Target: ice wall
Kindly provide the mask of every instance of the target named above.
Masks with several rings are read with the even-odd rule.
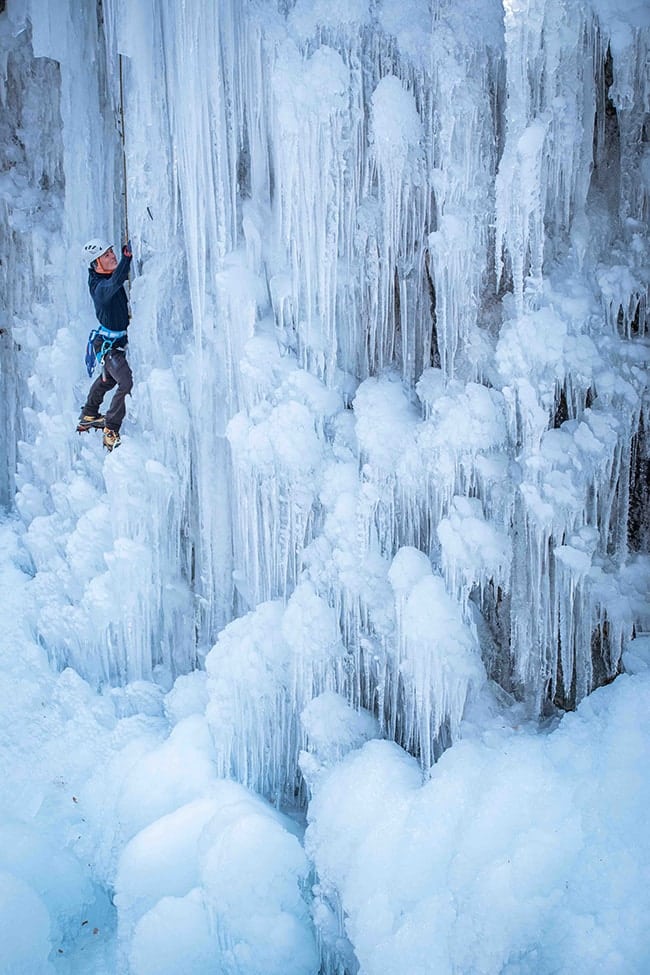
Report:
[[[528,795],[536,812],[540,780],[560,797],[549,809],[584,888],[567,894],[560,864],[529,878],[530,850],[542,848],[523,821],[519,860],[509,873],[522,892],[521,909],[492,945],[468,945],[463,908],[447,919],[457,938],[439,964],[517,966],[537,945],[536,897],[556,891],[571,918],[593,903],[592,868],[603,905],[630,903],[643,881],[616,888],[594,859],[588,831],[629,836],[581,783],[579,818],[563,802],[567,736],[520,746],[515,764],[501,757],[499,743],[584,700],[573,726],[596,769],[611,728],[625,736],[646,692],[616,681],[612,719],[600,721],[595,687],[615,679],[631,636],[649,628],[647,297],[649,279],[648,16],[644,6],[568,0],[466,1],[107,0],[82,6],[67,0],[7,0],[0,15],[1,172],[0,500],[15,517],[8,531],[28,571],[7,643],[35,661],[33,686],[17,667],[5,696],[19,703],[20,729],[51,694],[50,724],[33,723],[39,810],[22,810],[22,793],[5,797],[11,819],[30,816],[29,842],[41,823],[80,824],[74,849],[100,887],[116,891],[118,964],[142,974],[186,951],[196,969],[242,970],[232,946],[240,946],[251,971],[382,970],[384,935],[412,909],[412,873],[392,870],[384,836],[427,856],[434,914],[452,873],[469,904],[492,905],[519,820],[493,803],[494,848],[472,848],[480,813],[468,812],[463,848],[468,877],[458,877],[456,797],[480,777],[484,795]],[[96,233],[119,240],[127,226],[134,241],[130,351],[136,382],[120,449],[105,457],[95,436],[72,433],[87,386],[82,353],[93,317],[78,249]],[[51,782],[50,759],[67,727],[65,768],[83,788],[89,815],[70,818]],[[56,898],[35,901],[26,885],[2,882],[24,913],[37,912],[32,957],[45,958]],[[243,786],[284,807],[310,807],[309,862],[289,824]],[[58,866],[84,903],[95,894],[65,854]],[[628,781],[636,760],[626,752],[621,773],[613,752],[607,798]],[[545,939],[550,965],[568,928],[548,915]],[[363,857],[352,859],[338,844],[357,820]],[[414,905],[414,923],[430,958],[430,924]],[[451,837],[435,845],[431,809]],[[631,824],[641,805],[637,792],[623,810]],[[267,933],[282,930],[269,964]],[[364,907],[379,888],[383,913]],[[402,968],[401,933],[389,944]],[[27,627],[54,664],[48,671]]]
[[[12,504],[15,487],[17,444],[25,428],[22,408],[25,403],[24,384],[38,345],[38,329],[34,321],[40,314],[41,328],[47,319],[45,308],[51,297],[50,276],[39,272],[36,282],[36,269],[45,267],[51,236],[59,233],[61,221],[58,199],[63,183],[61,121],[58,100],[60,70],[56,61],[43,59],[33,62],[30,41],[30,30],[23,20],[12,21],[6,13],[0,21],[2,44],[2,108],[0,127],[3,149],[0,171],[0,198],[2,210],[2,257],[0,265],[0,282],[3,298],[0,316],[0,348],[1,352],[0,389],[3,404],[0,442],[0,499],[4,508]],[[52,92],[53,97],[42,103],[39,94],[44,90]]]
[[[97,683],[156,676],[164,683],[209,659],[216,693],[229,715],[222,769],[275,796],[292,794],[300,749],[308,742],[298,714],[313,696],[330,689],[376,714],[382,730],[417,754],[426,768],[457,733],[466,703],[489,676],[527,703],[534,716],[554,705],[572,707],[598,683],[615,676],[625,642],[648,622],[646,379],[648,262],[647,29],[643,8],[618,14],[605,3],[539,0],[522,3],[324,3],[103,1],[93,6],[31,1],[26,9],[11,1],[1,16],[6,129],[19,134],[30,114],[29,140],[14,143],[3,173],[3,227],[15,244],[1,270],[9,298],[2,341],[6,504],[15,491],[39,598],[38,635],[58,667],[68,663]],[[137,382],[120,451],[103,459],[97,442],[70,434],[86,389],[81,350],[93,318],[77,253],[86,237],[127,232],[135,241],[130,350]],[[289,611],[305,588],[333,614],[337,636],[325,661],[301,617]],[[240,642],[259,646],[271,692],[258,695],[237,670]],[[219,668],[232,673],[233,708],[225,702]],[[266,615],[285,636],[257,637]],[[271,769],[259,771],[262,753],[275,755]]]

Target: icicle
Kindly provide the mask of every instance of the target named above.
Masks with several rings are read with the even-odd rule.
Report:
[[[433,763],[440,747],[439,736],[445,732],[452,740],[456,736],[467,698],[480,683],[484,676],[474,629],[463,622],[459,606],[448,596],[441,578],[432,575],[430,561],[415,549],[401,548],[393,560],[389,574],[396,602],[397,640],[392,661],[390,714],[389,728],[407,748],[418,754],[423,768],[428,769]]]
[[[442,519],[438,525],[438,534],[441,544],[441,561],[448,589],[461,605],[464,615],[468,615],[468,599],[476,586],[482,591],[490,584],[510,592],[511,540],[484,517],[481,501],[476,498],[455,497],[448,517]]]
[[[295,401],[288,401],[270,409],[256,424],[243,415],[236,416],[227,428],[233,456],[235,495],[238,499],[235,538],[235,564],[250,592],[251,605],[266,599],[289,594],[297,580],[301,564],[301,553],[311,536],[320,468],[322,464],[322,446],[314,427],[313,415],[307,407]]]
[[[497,98],[501,83],[498,66],[503,39],[497,26],[493,36],[472,37],[472,43],[467,43],[466,25],[461,30],[454,19],[458,12],[452,6],[441,4],[434,32],[435,39],[432,59],[433,95],[428,122],[431,129],[432,156],[429,162],[429,176],[438,222],[428,238],[431,276],[435,290],[436,336],[442,370],[448,378],[456,375],[459,367],[469,364],[473,377],[481,375],[481,363],[474,360],[471,347],[479,321],[494,214],[494,175],[496,167],[495,108],[490,99],[490,91]]]
[[[508,255],[517,310],[520,315],[524,309],[524,296],[532,307],[541,295],[546,238],[545,221],[552,223],[557,236],[569,229],[572,215],[584,207],[591,163],[594,102],[588,69],[593,65],[590,55],[593,46],[586,31],[585,12],[572,0],[524,0],[505,5],[507,77],[506,140],[496,182],[496,258],[497,282],[503,282],[505,274],[504,259]]]
[[[607,94],[615,108],[618,126],[621,165],[620,172],[620,215],[622,224],[639,222],[639,231],[643,224],[647,224],[650,208],[650,192],[647,181],[644,177],[648,167],[648,155],[644,145],[644,116],[650,105],[650,85],[647,68],[649,54],[647,32],[627,24],[618,24],[609,38],[609,49],[611,53],[613,82]]]
[[[342,643],[335,612],[315,591],[311,583],[303,582],[297,588],[285,608],[280,601],[262,603],[252,612],[226,627],[206,660],[209,700],[207,712],[215,740],[218,775],[232,777],[276,802],[287,799],[293,803],[299,753],[307,746],[306,733],[300,721],[300,714],[312,701],[327,691],[345,691],[345,648]]]

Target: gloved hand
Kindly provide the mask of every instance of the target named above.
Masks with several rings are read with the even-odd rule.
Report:
[[[131,242],[129,239],[122,247],[122,254],[127,257],[132,257],[132,253]]]

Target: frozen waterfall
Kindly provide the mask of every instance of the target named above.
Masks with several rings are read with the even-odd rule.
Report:
[[[162,975],[156,938],[177,924],[198,972],[402,975],[397,935],[383,961],[363,897],[382,890],[378,916],[390,915],[390,883],[336,850],[326,824],[355,813],[337,800],[362,775],[369,802],[385,803],[386,830],[421,832],[425,806],[451,831],[441,796],[454,791],[435,764],[497,713],[537,734],[625,671],[645,673],[634,648],[650,628],[648,293],[650,282],[650,12],[641,0],[346,0],[7,0],[0,4],[0,249],[0,501],[6,514],[7,556],[23,575],[29,638],[48,662],[39,681],[60,680],[93,716],[88,741],[105,760],[119,834],[97,853],[92,883],[116,893],[119,972]],[[129,356],[136,379],[119,450],[102,457],[99,435],[73,433],[86,390],[83,349],[94,318],[80,255],[82,243],[99,233],[119,242],[127,222],[134,245]],[[480,970],[469,948],[437,947],[435,972],[524,972],[528,916],[511,940],[492,944]],[[562,737],[523,756],[557,795]],[[160,800],[139,793],[129,774],[164,782],[169,763],[189,770]],[[150,842],[188,864],[185,886],[148,862]],[[491,789],[477,752],[463,766],[482,796]],[[102,784],[86,769],[96,830],[101,829]],[[264,959],[262,930],[280,918],[282,931]],[[306,845],[287,811],[310,818]],[[389,853],[357,823],[359,845]],[[259,873],[240,883],[240,865],[252,858]],[[214,961],[206,931],[219,931],[221,955]],[[194,838],[184,851],[175,845],[177,828]],[[409,974],[433,972],[412,958]]]

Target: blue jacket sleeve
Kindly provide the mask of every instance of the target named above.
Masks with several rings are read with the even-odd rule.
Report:
[[[93,295],[96,304],[100,305],[105,305],[119,290],[127,279],[132,259],[132,257],[123,256],[112,275],[108,278],[99,282],[95,287]]]

